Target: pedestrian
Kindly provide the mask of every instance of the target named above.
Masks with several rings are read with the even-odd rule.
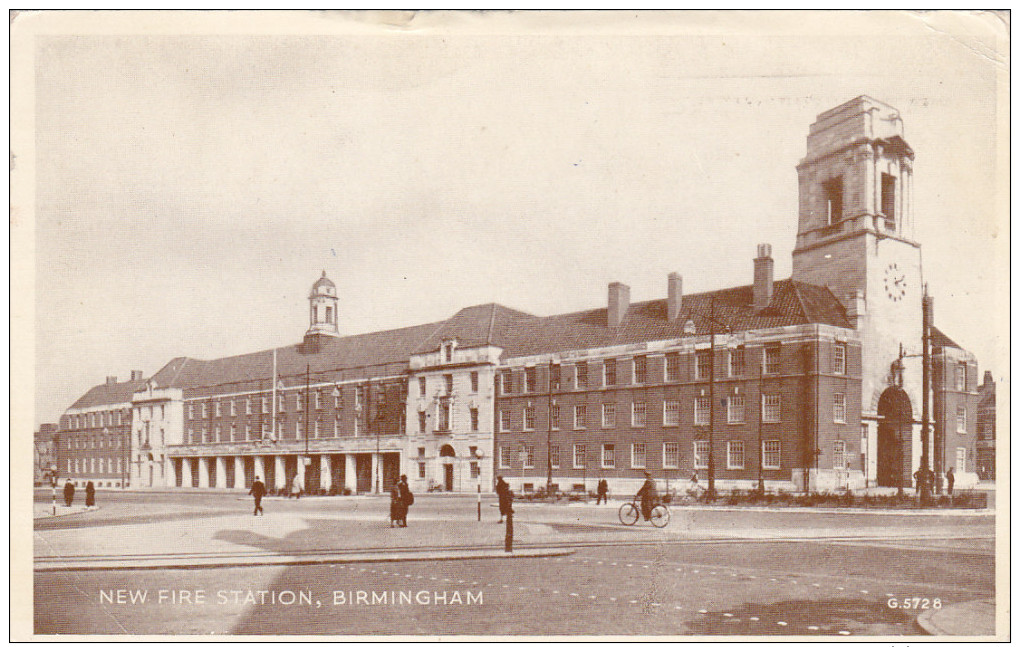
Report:
[[[295,497],[299,500],[303,493],[303,489],[304,485],[303,480],[301,474],[297,474],[294,478],[293,483],[293,488],[295,493]]]
[[[503,523],[503,519],[513,514],[512,506],[513,494],[509,486],[505,481],[502,476],[497,478],[496,491],[499,503],[500,519],[497,523]]]
[[[261,504],[261,500],[266,493],[266,489],[264,484],[258,475],[256,475],[249,493],[254,497],[254,508],[253,515],[257,515],[261,513],[264,517],[264,511]]]
[[[954,468],[950,467],[946,473],[947,489],[948,496],[952,496],[955,481]]]
[[[395,479],[390,489],[390,517],[391,527],[400,527],[403,514],[402,508],[403,504],[400,494],[400,483],[399,479]]]
[[[88,481],[86,486],[85,493],[85,504],[86,508],[90,508],[95,506],[95,487],[93,481]]]
[[[398,484],[398,489],[401,502],[401,519],[402,527],[407,527],[407,515],[410,507],[414,502],[414,496],[409,487],[406,475],[401,475]]]
[[[605,479],[601,479],[597,486],[597,493],[596,506],[601,502],[608,504],[608,484]]]
[[[71,507],[73,500],[75,491],[75,487],[72,481],[68,479],[64,487],[64,498],[66,507]]]
[[[642,486],[635,496],[640,499],[640,504],[642,515],[646,521],[650,519],[651,510],[658,497],[655,484],[649,472],[644,472],[645,480]]]

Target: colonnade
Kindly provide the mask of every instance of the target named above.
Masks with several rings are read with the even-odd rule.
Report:
[[[307,457],[309,464],[305,465],[306,456],[301,454],[275,454],[173,457],[174,474],[170,486],[184,488],[225,488],[248,491],[256,475],[269,488],[278,491],[285,490],[296,477],[303,485],[304,491],[329,490],[335,486],[346,488],[353,492],[359,492],[358,467],[358,456],[363,457],[361,490],[365,491],[373,488],[381,466],[381,453],[336,453],[332,454],[314,454]],[[370,466],[369,479],[366,487],[364,476]]]

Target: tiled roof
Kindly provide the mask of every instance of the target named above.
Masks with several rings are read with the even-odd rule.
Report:
[[[683,336],[685,322],[692,320],[697,334],[707,334],[714,327],[717,333],[726,329],[737,331],[815,323],[851,328],[843,307],[827,288],[789,280],[775,281],[772,302],[768,308],[757,310],[752,306],[752,285],[709,292],[683,295],[680,314],[675,321],[667,321],[667,301],[663,299],[631,304],[621,325],[615,329],[607,327],[607,308],[543,317],[517,318],[513,326],[506,326],[492,343],[505,349],[507,356],[522,356],[566,350],[628,344]],[[713,307],[716,322],[713,326],[711,315]]]
[[[933,348],[937,350],[946,347],[956,348],[962,350],[962,348],[937,328],[933,325],[931,328],[931,343]]]
[[[130,403],[134,393],[146,384],[146,380],[136,380],[132,381],[120,382],[110,384],[102,384],[93,387],[71,405],[70,409],[76,409]]]
[[[397,374],[406,369],[410,355],[436,351],[443,340],[456,338],[461,348],[489,344],[503,348],[507,357],[616,345],[681,337],[687,320],[692,320],[699,335],[711,330],[710,315],[713,299],[716,319],[734,331],[818,323],[850,328],[843,307],[827,288],[786,280],[774,282],[772,306],[758,311],[752,305],[752,285],[710,292],[684,295],[680,317],[668,322],[666,299],[631,304],[622,325],[614,329],[607,327],[607,308],[541,317],[493,303],[466,307],[445,321],[398,329],[336,338],[321,337],[318,352],[309,352],[300,344],[276,349],[277,373],[287,386],[304,383],[306,366],[314,382]],[[212,360],[176,357],[151,378],[158,387],[172,387],[210,392],[267,389],[273,372],[273,349]],[[716,330],[720,332],[725,328],[717,323]]]

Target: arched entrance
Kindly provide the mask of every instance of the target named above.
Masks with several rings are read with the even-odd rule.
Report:
[[[879,417],[877,445],[877,482],[878,486],[897,487],[907,487],[911,486],[912,432],[913,425],[912,408],[908,394],[900,386],[890,386],[882,394],[879,400],[877,411]]]
[[[445,491],[453,491],[454,487],[454,466],[456,454],[454,449],[450,444],[445,444],[440,449],[439,455],[443,468],[443,482]]]

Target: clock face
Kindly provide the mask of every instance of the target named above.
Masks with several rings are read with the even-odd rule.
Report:
[[[902,269],[898,268],[897,263],[893,262],[888,265],[885,271],[884,278],[884,284],[886,295],[893,301],[899,301],[905,296],[906,290],[906,278],[905,273]]]

